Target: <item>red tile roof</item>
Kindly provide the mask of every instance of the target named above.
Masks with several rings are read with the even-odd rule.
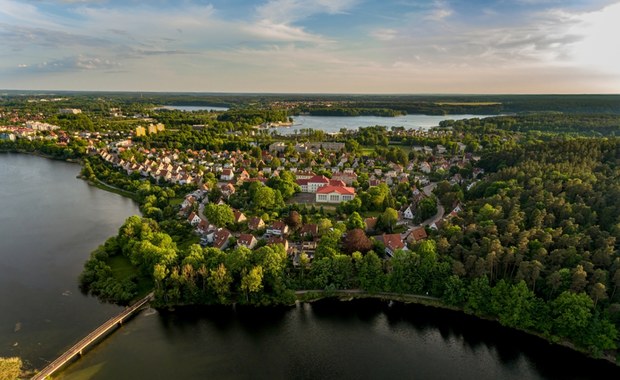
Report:
[[[330,186],[324,186],[318,189],[317,192],[319,194],[329,194],[335,192],[336,192],[342,195],[355,195],[355,189],[351,187],[339,186],[334,186],[328,185]]]
[[[401,249],[405,247],[405,245],[401,238],[400,234],[385,234],[384,233],[383,238],[384,245],[388,248],[393,252],[397,250],[397,249]]]

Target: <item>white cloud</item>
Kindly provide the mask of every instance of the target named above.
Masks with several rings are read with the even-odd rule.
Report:
[[[432,9],[428,11],[424,17],[425,20],[430,21],[438,22],[443,20],[449,17],[453,14],[453,11],[449,5],[445,1],[441,0],[437,0],[433,2]]]
[[[357,3],[357,0],[270,0],[264,4],[257,7],[257,14],[259,19],[271,20],[277,23],[292,23],[311,16],[324,13],[329,14],[336,14],[345,12]]]
[[[571,60],[576,64],[591,67],[592,69],[615,74],[620,76],[620,51],[617,39],[620,34],[620,3],[616,3],[597,11],[574,15],[573,20],[577,23],[568,30],[572,33],[583,37],[571,46],[568,53]]]
[[[398,34],[398,31],[394,29],[384,28],[379,28],[370,32],[370,36],[375,39],[381,41],[390,41],[394,39],[395,39]]]
[[[255,37],[269,41],[280,41],[289,42],[293,41],[302,42],[325,43],[330,42],[326,38],[306,32],[303,28],[293,26],[283,23],[275,23],[269,20],[265,19],[256,22],[248,24],[242,27],[243,30]]]

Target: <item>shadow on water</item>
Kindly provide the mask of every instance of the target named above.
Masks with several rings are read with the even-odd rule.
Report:
[[[552,344],[541,338],[524,332],[507,328],[494,321],[485,320],[457,311],[441,309],[420,305],[394,302],[382,308],[391,327],[396,327],[403,324],[420,332],[438,331],[440,336],[447,343],[457,341],[469,350],[475,353],[481,348],[485,348],[494,353],[504,366],[509,367],[514,366],[523,359],[530,363],[543,377],[550,378],[573,379],[589,379],[602,370],[609,374],[613,374],[614,378],[620,378],[620,368],[606,361],[589,358],[569,348]]]
[[[187,332],[191,333],[195,332],[196,327],[204,323],[212,325],[220,332],[229,332],[240,328],[246,332],[254,334],[258,333],[263,334],[268,334],[277,330],[293,307],[289,307],[281,306],[277,307],[221,306],[190,306],[177,308],[173,311],[163,309],[159,310],[160,322],[164,329],[171,334],[175,334],[179,332]]]
[[[387,304],[383,301],[372,299],[364,299],[349,301],[342,301],[336,298],[328,298],[310,304],[313,316],[317,319],[322,320],[328,320],[332,322],[339,321],[345,325],[352,319],[364,322],[373,322],[383,311],[383,307]]]

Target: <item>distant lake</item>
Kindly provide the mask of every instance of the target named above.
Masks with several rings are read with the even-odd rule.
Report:
[[[481,118],[495,116],[497,115],[471,115],[467,114],[445,115],[431,115],[409,114],[404,116],[389,117],[367,116],[342,117],[336,116],[294,116],[294,125],[289,128],[278,128],[281,134],[294,134],[296,130],[311,128],[317,130],[322,130],[328,133],[339,132],[341,128],[350,129],[356,129],[360,127],[376,126],[399,127],[404,127],[407,129],[428,129],[432,127],[438,126],[441,121],[448,120],[459,120],[473,118]]]
[[[165,105],[157,108],[161,108],[173,110],[178,110],[190,112],[195,111],[226,111],[230,108],[226,107],[210,106],[183,106],[169,105]]]

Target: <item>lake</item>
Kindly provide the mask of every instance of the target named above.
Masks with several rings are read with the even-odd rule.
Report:
[[[471,118],[481,118],[495,116],[490,114],[486,116],[461,114],[455,115],[431,115],[409,114],[404,116],[389,117],[367,116],[344,117],[334,116],[297,116],[293,117],[294,123],[292,127],[288,128],[278,128],[278,131],[282,134],[290,135],[301,129],[309,129],[322,130],[328,133],[339,132],[341,128],[352,129],[377,125],[391,127],[404,127],[407,129],[428,129],[432,127],[438,126],[441,121],[448,120],[459,120]]]
[[[325,301],[285,308],[256,308],[236,307],[183,308],[175,311],[145,310],[60,374],[59,380],[96,379],[107,380],[130,379],[239,379],[258,378],[281,379],[406,378],[433,379],[587,379],[605,374],[610,378],[619,378],[620,370],[609,363],[590,359],[565,348],[550,345],[540,339],[456,312],[419,306],[370,300],[347,302]],[[101,304],[95,299],[81,294],[77,285],[77,278],[89,253],[109,236],[114,235],[126,217],[138,213],[137,205],[130,200],[89,186],[76,178],[80,166],[26,155],[2,154],[0,160],[0,356],[21,356],[32,366],[40,368],[119,310],[116,306]]]
[[[94,298],[83,295],[78,288],[78,277],[90,253],[107,238],[115,234],[126,218],[139,212],[137,205],[132,200],[94,188],[76,177],[80,170],[80,165],[25,155],[0,153],[0,356],[20,356],[30,365],[40,368],[97,326],[121,309],[117,306],[102,304]]]

